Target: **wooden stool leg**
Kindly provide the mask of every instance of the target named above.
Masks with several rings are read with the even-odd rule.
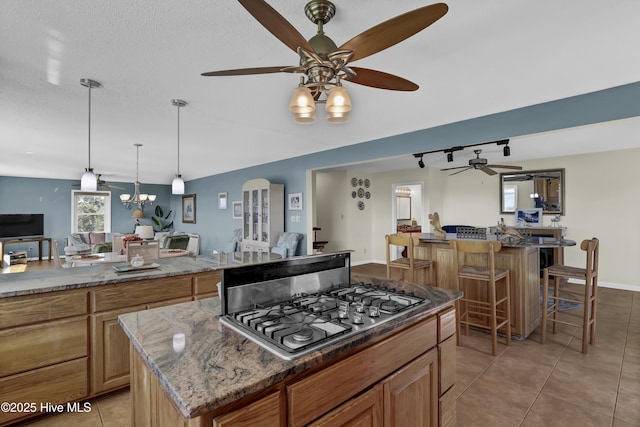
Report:
[[[547,267],[543,271],[543,300],[541,309],[542,313],[541,328],[541,344],[544,344],[546,340],[547,318],[548,314],[547,306],[548,304],[548,293],[549,277],[549,273]]]
[[[592,345],[595,344],[596,322],[597,292],[598,288],[597,283],[597,278],[592,278],[593,289],[592,293],[591,310],[591,316],[590,323],[591,321],[590,330],[590,342]]]
[[[559,310],[559,306],[560,300],[559,302],[560,284],[560,277],[556,276],[554,278],[554,298],[552,306],[553,314],[553,328],[552,330],[553,334],[557,334],[557,326],[558,324],[557,319]]]
[[[591,279],[587,277],[586,279],[585,286],[584,304],[583,311],[582,351],[583,354],[587,354],[588,350],[589,335],[590,329],[590,322],[592,314],[592,288]]]
[[[508,347],[511,343],[511,314],[510,283],[510,279],[509,272],[508,270],[505,278],[506,284],[506,296],[507,298],[505,302],[506,304],[506,308],[505,313],[507,321],[506,326],[506,344]]]
[[[495,356],[497,355],[497,324],[496,301],[496,290],[495,281],[489,281],[489,291],[490,313],[491,330],[492,342],[492,355]]]

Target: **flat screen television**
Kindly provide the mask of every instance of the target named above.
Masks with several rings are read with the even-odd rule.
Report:
[[[542,226],[543,212],[542,208],[529,208],[525,209],[516,209],[515,214],[515,220],[516,226]]]
[[[44,236],[44,214],[0,214],[0,239],[6,240],[11,239],[15,239],[35,237],[40,237]]]

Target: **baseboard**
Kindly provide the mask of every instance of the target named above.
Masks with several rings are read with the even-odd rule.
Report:
[[[371,260],[366,260],[353,262],[352,260],[351,265],[352,266],[357,266],[367,264],[379,264],[386,265],[386,261],[378,261],[370,259]]]
[[[609,282],[598,281],[598,287],[609,288],[614,289],[631,291],[636,292],[640,292],[640,285],[636,285],[624,284]],[[569,279],[569,282],[582,285],[586,284],[584,280],[573,279]]]

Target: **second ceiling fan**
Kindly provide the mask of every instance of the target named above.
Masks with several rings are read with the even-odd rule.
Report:
[[[203,76],[224,76],[262,74],[283,72],[294,73],[304,73],[307,79],[304,85],[310,88],[315,101],[326,91],[325,85],[339,85],[341,79],[354,83],[375,88],[399,91],[414,91],[418,89],[418,85],[404,78],[380,71],[365,68],[348,66],[350,62],[372,55],[396,44],[412,36],[435,22],[447,13],[449,7],[442,2],[422,7],[387,20],[365,31],[339,46],[324,34],[323,27],[334,16],[336,9],[333,3],[327,0],[312,0],[305,5],[306,16],[318,26],[317,34],[308,41],[284,18],[263,0],[237,0],[249,13],[277,38],[299,55],[299,66],[278,66],[225,70],[202,73]]]
[[[496,175],[497,173],[493,168],[509,169],[516,170],[522,170],[521,166],[502,165],[498,165],[488,164],[488,160],[485,158],[479,158],[482,151],[481,149],[476,149],[472,151],[476,154],[476,158],[469,160],[469,166],[465,166],[449,168],[441,169],[441,171],[446,171],[460,169],[459,171],[449,174],[451,175],[455,175],[470,169],[480,170],[485,173],[489,175]]]

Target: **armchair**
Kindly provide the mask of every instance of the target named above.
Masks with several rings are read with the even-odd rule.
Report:
[[[302,238],[302,234],[290,232],[285,232],[280,235],[276,244],[276,246],[271,249],[271,252],[280,255],[284,258],[291,257],[296,255],[298,243]]]
[[[166,237],[165,236],[163,248],[166,249],[182,249],[186,250],[188,246],[190,238],[189,234],[174,234]]]

